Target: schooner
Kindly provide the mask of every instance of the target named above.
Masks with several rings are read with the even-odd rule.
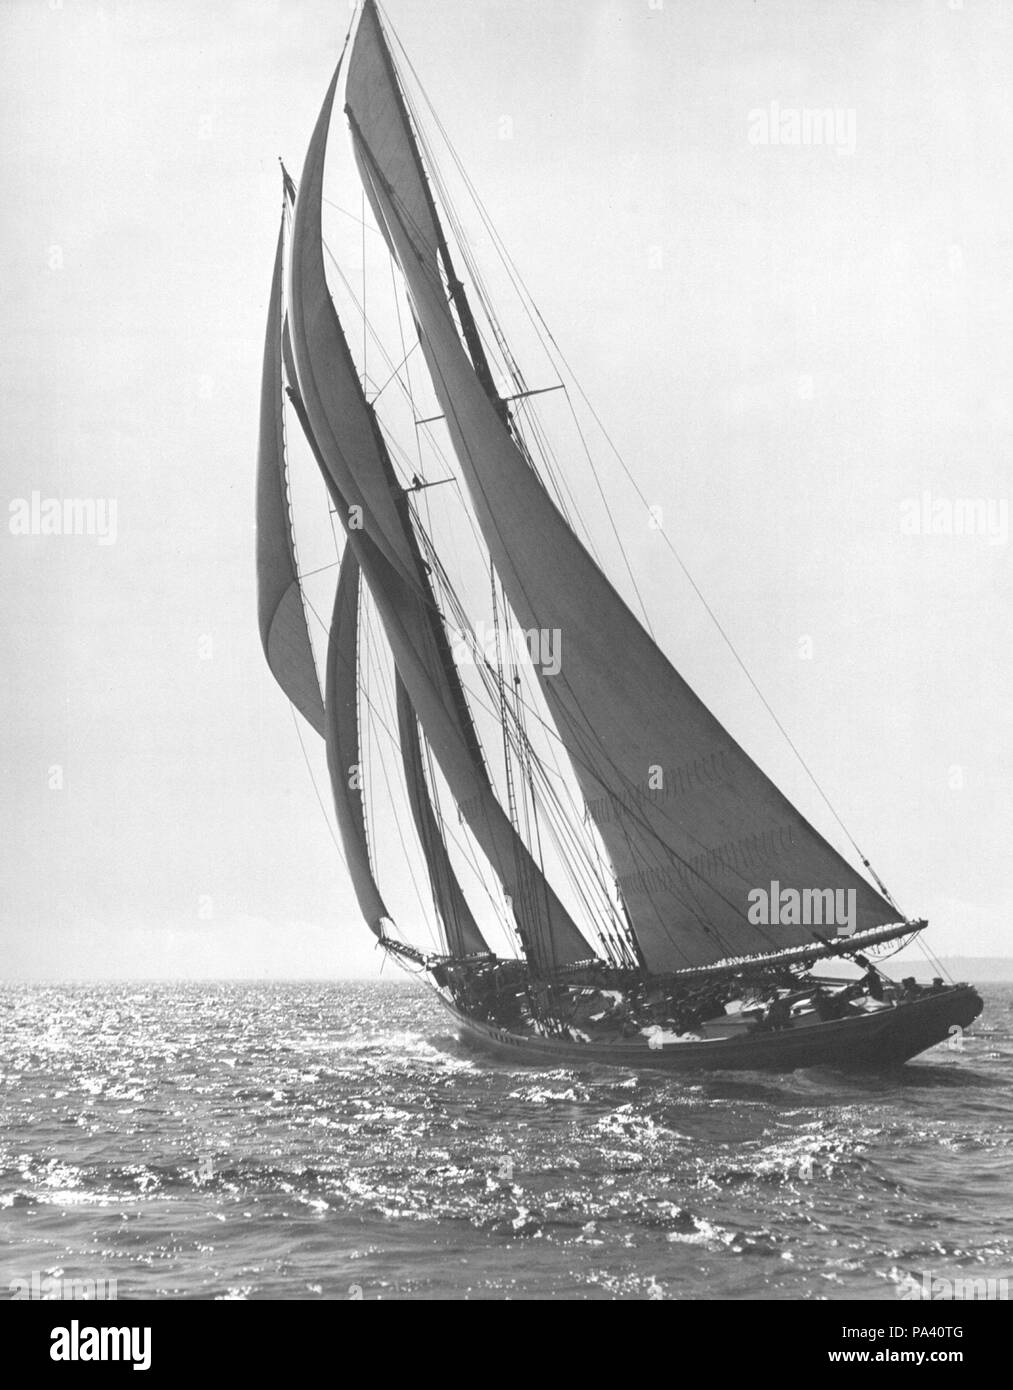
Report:
[[[529,391],[461,239],[388,28],[373,0],[366,0],[353,23],[312,135],[297,188],[285,170],[263,369],[257,492],[257,559],[260,633],[269,668],[297,712],[324,741],[342,850],[361,912],[383,951],[425,978],[470,1041],[511,1058],[675,1069],[885,1065],[903,1061],[974,1021],[982,1002],[967,985],[894,983],[869,958],[918,935],[927,923],[902,916],[879,878],[858,872],[798,810],[696,695],[604,572],[549,476],[542,433],[532,414]],[[494,641],[482,647],[419,503],[434,482],[406,472],[386,427],[380,390],[370,396],[328,286],[323,220],[325,162],[339,88],[361,190],[389,254],[439,414],[414,425],[443,428],[491,583]],[[395,763],[425,866],[438,930],[437,949],[423,948],[387,909],[373,850],[363,782],[363,735],[379,711],[367,692],[361,628],[367,602],[386,646],[394,692],[387,774]],[[316,461],[344,539],[320,679],[293,530],[287,442],[294,419]],[[494,950],[458,869],[464,836],[499,912],[506,945]],[[463,665],[478,672],[502,742],[498,784]],[[866,972],[861,978],[819,975],[819,962],[850,957]],[[508,636],[535,633],[529,661],[513,661]],[[569,882],[563,890],[543,848],[550,837]],[[559,636],[554,660],[546,660],[536,634]],[[548,764],[545,737],[563,760],[563,778]]]

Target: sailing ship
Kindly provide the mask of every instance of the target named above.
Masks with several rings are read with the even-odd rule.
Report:
[[[361,913],[383,952],[425,980],[471,1043],[516,1061],[673,1069],[891,1065],[904,1061],[972,1023],[983,1003],[967,984],[894,982],[875,963],[921,934],[927,922],[903,915],[865,857],[857,870],[773,783],[687,683],[598,562],[551,467],[534,397],[567,385],[528,389],[484,285],[433,152],[407,60],[373,0],[355,14],[309,144],[298,187],[285,169],[263,368],[257,495],[258,620],[267,664],[297,713],[324,741],[341,847]],[[482,640],[429,520],[430,480],[409,469],[384,416],[384,391],[354,356],[325,271],[324,168],[340,88],[359,192],[385,247],[415,337],[387,380],[410,394],[409,357],[423,364],[439,413],[413,422],[417,435],[440,436],[454,462],[447,492],[456,492],[486,566],[495,641]],[[364,743],[376,721],[384,726],[426,874],[436,935],[427,947],[394,921],[381,890],[364,783]],[[295,537],[289,459],[293,416],[324,481],[331,516],[344,534],[320,677]],[[384,647],[393,697],[387,721],[369,692],[362,639],[366,608]],[[463,843],[500,935],[496,942],[462,881]],[[556,661],[529,642],[526,661],[509,635],[556,634]],[[496,767],[478,711],[502,741]],[[863,972],[826,973],[835,959],[856,962]],[[769,884],[771,912],[755,910]],[[846,922],[831,909],[847,902]]]

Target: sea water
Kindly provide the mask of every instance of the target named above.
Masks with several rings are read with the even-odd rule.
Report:
[[[811,1070],[782,1076],[727,1072],[685,1077],[588,1067],[532,1069],[487,1058],[462,1046],[435,999],[408,983],[7,986],[0,990],[0,1295],[59,1298],[91,1285],[125,1299],[295,1299],[898,1299],[973,1278],[1001,1287],[1013,1272],[1013,988],[985,986],[987,1037],[956,1037],[892,1074],[870,1077]]]

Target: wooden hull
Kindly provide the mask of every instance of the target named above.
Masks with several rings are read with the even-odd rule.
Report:
[[[734,1038],[650,1046],[645,1038],[599,1043],[514,1034],[493,1024],[467,1017],[440,993],[439,999],[457,1021],[462,1040],[514,1063],[529,1063],[541,1066],[603,1065],[626,1068],[673,1071],[730,1070],[790,1071],[798,1068],[879,1069],[895,1067],[970,1025],[983,1009],[978,992],[966,985],[959,985],[882,1011],[768,1033],[753,1033]]]

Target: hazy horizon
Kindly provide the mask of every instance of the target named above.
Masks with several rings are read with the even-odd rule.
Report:
[[[293,984],[390,983],[426,987],[424,979],[410,976],[389,963],[382,973],[276,974],[267,970],[248,974],[129,975],[119,976],[109,974],[0,979],[0,986],[25,986],[54,987],[103,984],[131,985],[176,984],[251,984],[264,983]],[[976,957],[942,956],[938,962],[953,979],[964,979],[974,985],[1013,983],[1013,957]],[[928,980],[937,973],[935,964],[908,955],[876,963],[891,978],[899,980],[906,971],[918,978]],[[856,966],[853,972],[856,978],[863,972]],[[971,973],[976,966],[982,966],[980,974]]]

